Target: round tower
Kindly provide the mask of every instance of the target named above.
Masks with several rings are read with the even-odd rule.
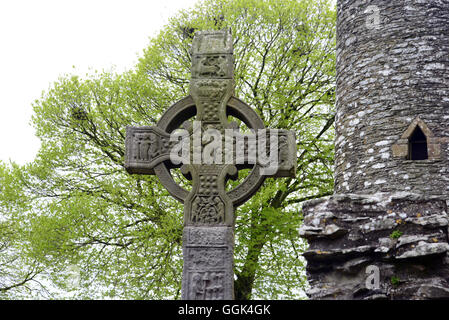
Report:
[[[449,163],[448,159],[449,113],[449,1],[367,1],[339,0],[338,6],[337,47],[337,103],[335,157],[335,193],[363,193],[408,191],[449,197]]]
[[[449,0],[422,1],[418,0],[391,1],[377,0],[337,0],[337,103],[335,153],[335,192],[333,196],[308,202],[303,205],[304,223],[300,234],[309,241],[309,250],[303,254],[307,261],[307,272],[311,289],[308,293],[312,299],[412,299],[449,298],[448,217],[447,202],[449,193]]]

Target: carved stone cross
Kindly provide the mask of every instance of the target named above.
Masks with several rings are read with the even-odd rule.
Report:
[[[125,167],[128,173],[147,174],[156,174],[172,196],[184,204],[183,259],[182,299],[195,300],[234,299],[234,276],[233,265],[235,208],[249,199],[259,188],[267,176],[276,177],[295,177],[296,159],[296,143],[294,132],[286,130],[266,130],[260,116],[246,104],[233,96],[234,90],[233,68],[234,64],[232,37],[228,31],[198,31],[193,39],[190,95],[171,106],[163,115],[155,127],[127,127]],[[179,167],[184,176],[192,180],[192,189],[188,191],[177,184],[169,171]],[[236,178],[239,169],[250,168],[250,172],[241,184],[228,192],[225,187],[227,180]],[[234,122],[228,122],[228,116],[232,116],[244,122],[254,132],[253,136],[239,133]],[[183,143],[187,143],[183,151],[184,157],[179,156],[179,140],[174,135],[183,124],[186,128]],[[193,126],[188,120],[196,116]]]

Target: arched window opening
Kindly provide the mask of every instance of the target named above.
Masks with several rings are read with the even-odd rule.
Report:
[[[409,160],[424,160],[428,159],[427,139],[425,135],[419,126],[416,126],[416,127],[409,139]]]
[[[446,138],[435,136],[425,122],[418,117],[417,116],[409,125],[397,141],[392,146],[392,153],[394,158],[406,160],[441,160],[441,143],[445,141]]]

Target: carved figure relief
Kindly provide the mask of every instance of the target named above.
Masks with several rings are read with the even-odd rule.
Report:
[[[290,155],[289,152],[289,147],[287,141],[287,137],[283,135],[280,135],[279,138],[279,166],[282,168],[288,166],[289,162]]]
[[[196,67],[194,71],[194,77],[198,77],[223,78],[228,76],[227,71],[227,66],[228,64],[226,55],[213,55],[207,56],[199,57]]]
[[[210,194],[215,194],[218,192],[218,188],[217,181],[218,177],[215,175],[202,175],[198,178],[200,178],[200,185],[199,194],[209,195]]]
[[[217,272],[196,272],[192,273],[191,278],[190,291],[189,298],[193,300],[224,300],[224,271],[219,271]]]
[[[136,141],[136,149],[134,155],[134,159],[148,161],[158,156],[160,152],[160,142],[156,134],[152,133],[134,133],[134,137]]]
[[[225,262],[225,253],[226,247],[220,248],[200,248],[188,248],[188,269],[200,269],[204,268],[208,269],[213,268],[219,268],[223,266]]]

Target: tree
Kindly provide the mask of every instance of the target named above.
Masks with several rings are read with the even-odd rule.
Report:
[[[47,271],[55,284],[64,289],[65,275],[60,273],[70,265],[79,265],[81,278],[77,297],[164,298],[180,298],[182,260],[182,206],[169,196],[154,176],[128,175],[124,169],[124,148],[125,128],[129,125],[153,125],[170,105],[188,94],[191,60],[189,50],[194,32],[198,30],[231,28],[234,41],[236,95],[254,108],[269,127],[296,130],[298,139],[298,158],[297,179],[268,179],[256,196],[237,210],[235,264],[235,291],[237,299],[264,298],[301,298],[307,285],[301,253],[307,244],[297,236],[301,221],[301,202],[330,194],[333,187],[332,177],[335,64],[335,10],[328,0],[275,1],[245,0],[205,0],[189,10],[179,12],[150,42],[135,68],[125,73],[97,72],[84,78],[68,75],[60,78],[34,105],[33,123],[42,146],[34,162],[26,166],[3,172],[4,176],[13,181],[17,196],[14,201],[27,198],[28,210],[19,210],[22,231],[29,235],[21,244],[22,255],[48,267]],[[189,184],[176,172],[172,172],[180,183]],[[0,197],[0,203],[6,203],[12,199]],[[243,179],[247,173],[241,172],[238,179]],[[237,182],[230,182],[228,188],[234,187]]]
[[[24,224],[20,219],[21,214],[25,211],[30,209],[28,201],[22,201],[27,198],[22,194],[15,193],[22,188],[16,184],[17,180],[11,179],[15,175],[11,173],[18,167],[7,168],[4,164],[0,162],[0,199],[1,197],[0,207],[0,299],[6,299],[12,297],[26,297],[34,294],[37,296],[40,290],[43,294],[40,296],[45,296],[45,290],[35,277],[44,272],[45,266],[36,259],[22,254],[20,244],[30,240],[27,234],[20,226]]]

